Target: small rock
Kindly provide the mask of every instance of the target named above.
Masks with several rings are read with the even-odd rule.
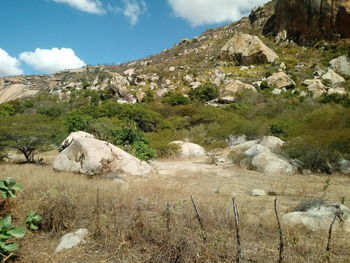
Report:
[[[56,247],[55,252],[56,253],[63,251],[63,250],[72,248],[85,241],[83,239],[87,236],[88,232],[88,230],[84,228],[80,228],[82,229],[79,229],[75,232],[64,235],[60,240],[60,242],[58,246]]]
[[[257,189],[255,189],[251,191],[251,196],[266,196],[266,192],[263,190]]]
[[[312,171],[307,169],[303,169],[302,172],[303,175],[311,175],[312,173]]]

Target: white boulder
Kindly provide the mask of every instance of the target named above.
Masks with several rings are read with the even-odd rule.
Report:
[[[282,89],[283,88],[294,88],[296,84],[295,83],[286,73],[282,72],[278,72],[273,74],[269,77],[268,77],[266,81],[268,86],[272,88]]]
[[[307,228],[313,231],[328,230],[336,214],[340,213],[343,222],[341,223],[339,219],[340,218],[336,219],[335,228],[341,229],[346,232],[350,232],[350,209],[340,204],[333,205],[323,205],[314,207],[304,212],[294,212],[288,213],[282,216],[281,219],[282,224],[292,226],[299,225],[303,225]]]
[[[78,139],[81,138],[95,138],[95,136],[86,132],[82,131],[76,131],[78,132],[73,132],[63,141],[59,147],[59,151],[61,151],[68,147],[73,141]]]
[[[178,153],[180,157],[194,157],[207,155],[205,149],[201,146],[200,145],[188,142],[180,141],[174,141],[169,144],[173,144],[179,146],[179,151]]]
[[[267,148],[271,151],[273,152],[279,149],[283,146],[285,142],[279,138],[274,136],[264,136],[259,143],[259,145],[263,146]]]
[[[258,189],[253,189],[250,194],[252,196],[266,196],[266,192],[264,190]]]
[[[339,84],[346,81],[345,80],[342,76],[339,75],[331,69],[329,68],[327,72],[321,77],[323,80],[327,80],[328,81],[333,85]]]
[[[85,174],[92,175],[110,173],[119,173],[137,176],[142,176],[152,172],[152,167],[146,162],[140,160],[110,143],[93,138],[85,137],[81,137],[71,141],[73,142],[57,156],[53,164],[53,168],[57,171],[75,172]]]
[[[265,152],[257,155],[252,158],[251,163],[255,170],[256,170],[265,174],[270,175],[284,174],[291,175],[295,173],[295,170],[293,166],[288,162],[278,156],[277,155],[270,152]]]
[[[244,152],[244,156],[245,155],[249,157],[253,157],[263,153],[269,153],[270,151],[269,149],[264,146],[263,146],[259,144],[256,144],[254,145]]]
[[[345,55],[338,57],[331,60],[329,63],[332,69],[337,72],[344,75],[350,76],[350,59]]]

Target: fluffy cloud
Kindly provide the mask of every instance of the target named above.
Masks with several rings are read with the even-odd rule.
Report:
[[[131,25],[135,25],[138,21],[139,16],[146,12],[146,5],[144,1],[142,0],[123,0],[125,5],[125,7],[123,11],[123,13],[125,16],[129,21]]]
[[[50,49],[52,50],[46,49],[42,49],[38,48],[33,52],[25,52],[20,54],[20,59],[37,70],[42,71],[48,73],[54,73],[62,70],[79,68],[85,66],[85,62],[78,58],[75,54],[73,50],[68,48],[60,48],[62,49],[54,48]]]
[[[55,2],[60,3],[64,3],[69,5],[74,8],[78,9],[82,11],[94,14],[103,14],[106,12],[105,11],[102,6],[102,3],[98,0],[52,0]]]
[[[23,72],[20,68],[20,62],[19,60],[15,58],[10,56],[6,51],[0,48],[0,76],[19,75],[23,74]]]
[[[200,0],[168,0],[173,10],[175,15],[184,19],[190,22],[192,26],[197,26],[207,24],[212,24],[216,23],[237,21],[239,19],[250,9],[254,7],[263,3],[268,2],[268,0]]]

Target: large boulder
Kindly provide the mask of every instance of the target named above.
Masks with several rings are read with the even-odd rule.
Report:
[[[249,157],[253,157],[263,153],[269,153],[270,151],[269,149],[259,144],[256,144],[254,145],[244,152],[244,156],[245,155]]]
[[[59,150],[60,152],[66,148],[75,140],[81,138],[95,138],[95,136],[86,132],[82,131],[76,131],[78,132],[73,132],[63,141],[59,147]]]
[[[350,76],[350,58],[345,55],[338,57],[331,60],[329,63],[332,69],[337,72],[344,75]]]
[[[263,146],[267,148],[271,151],[274,152],[278,150],[283,146],[285,142],[279,138],[274,136],[264,136],[259,143],[259,145]]]
[[[223,47],[221,50],[221,57],[235,61],[238,65],[245,65],[260,64],[271,63],[275,61],[278,57],[276,53],[266,46],[257,36],[253,36],[246,34],[239,33],[234,35]]]
[[[91,175],[110,173],[114,173],[138,176],[142,176],[152,172],[152,167],[147,163],[140,160],[110,143],[89,137],[80,137],[73,140],[69,146],[62,151],[56,158],[53,164],[53,168],[57,171],[73,172]]]
[[[322,79],[330,82],[330,84],[334,85],[339,84],[346,81],[345,80],[342,76],[339,75],[331,69],[328,69],[327,73],[326,73],[321,77]]]
[[[317,79],[307,79],[309,80],[305,80],[302,84],[304,86],[306,86],[307,90],[312,93],[313,98],[316,98],[321,96],[327,92],[327,87],[323,84],[321,80]]]
[[[277,155],[273,153],[269,152],[262,152],[252,158],[251,163],[254,169],[265,174],[270,175],[284,174],[291,175],[295,173],[295,168],[288,162]]]
[[[272,88],[282,89],[283,88],[294,88],[296,84],[295,83],[286,73],[282,72],[272,74],[270,77],[268,77],[266,81],[268,86]]]
[[[229,83],[229,84],[225,86],[221,92],[221,95],[224,96],[232,94],[240,93],[241,92],[248,91],[257,92],[254,86],[242,82],[238,80],[234,80]]]
[[[332,40],[339,38],[350,38],[350,0],[319,0],[315,1],[305,0],[280,0],[276,2],[275,14],[265,26],[265,31],[268,29],[266,33],[272,33],[277,34],[285,29],[288,33],[288,37],[299,42],[312,42],[323,39]]]
[[[309,229],[313,231],[328,230],[335,216],[339,214],[341,217],[342,224],[338,217],[336,221],[335,228],[341,228],[343,231],[350,232],[350,209],[340,204],[336,204],[334,205],[322,205],[316,206],[311,208],[306,211],[299,211],[288,213],[282,216],[281,220],[282,224],[289,225],[289,226],[302,225]]]
[[[179,148],[179,150],[178,155],[181,157],[195,157],[207,155],[205,149],[201,146],[200,145],[184,141],[174,141],[169,144],[177,145]]]

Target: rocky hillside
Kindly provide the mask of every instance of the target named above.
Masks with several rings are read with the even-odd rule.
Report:
[[[120,103],[133,103],[143,101],[149,92],[153,92],[156,98],[162,97],[171,90],[176,90],[186,94],[190,89],[194,89],[204,83],[211,82],[222,87],[222,95],[229,95],[225,91],[225,86],[236,80],[259,87],[261,83],[274,73],[283,71],[290,76],[279,73],[272,78],[278,76],[287,81],[286,85],[272,83],[272,79],[267,81],[276,88],[284,88],[291,87],[293,82],[299,88],[298,92],[306,95],[312,92],[311,96],[318,96],[328,91],[344,94],[348,91],[344,88],[345,77],[349,75],[349,60],[346,56],[331,62],[331,72],[328,68],[330,59],[334,58],[336,54],[343,55],[349,52],[349,45],[343,42],[339,42],[334,44],[322,43],[314,47],[299,47],[293,41],[324,39],[333,39],[343,37],[349,37],[349,1],[272,1],[265,5],[253,9],[250,15],[235,23],[219,28],[208,30],[201,35],[191,40],[183,39],[173,47],[153,56],[121,65],[107,66],[90,66],[76,70],[71,70],[51,75],[9,77],[0,79],[0,103],[45,92],[58,95],[62,99],[68,98],[73,91],[82,90],[105,90],[113,94]],[[313,79],[315,74],[322,79],[330,80],[325,84]],[[252,36],[242,35],[236,33],[248,33]],[[274,93],[281,93],[277,89]],[[339,72],[343,77],[337,76]]]

